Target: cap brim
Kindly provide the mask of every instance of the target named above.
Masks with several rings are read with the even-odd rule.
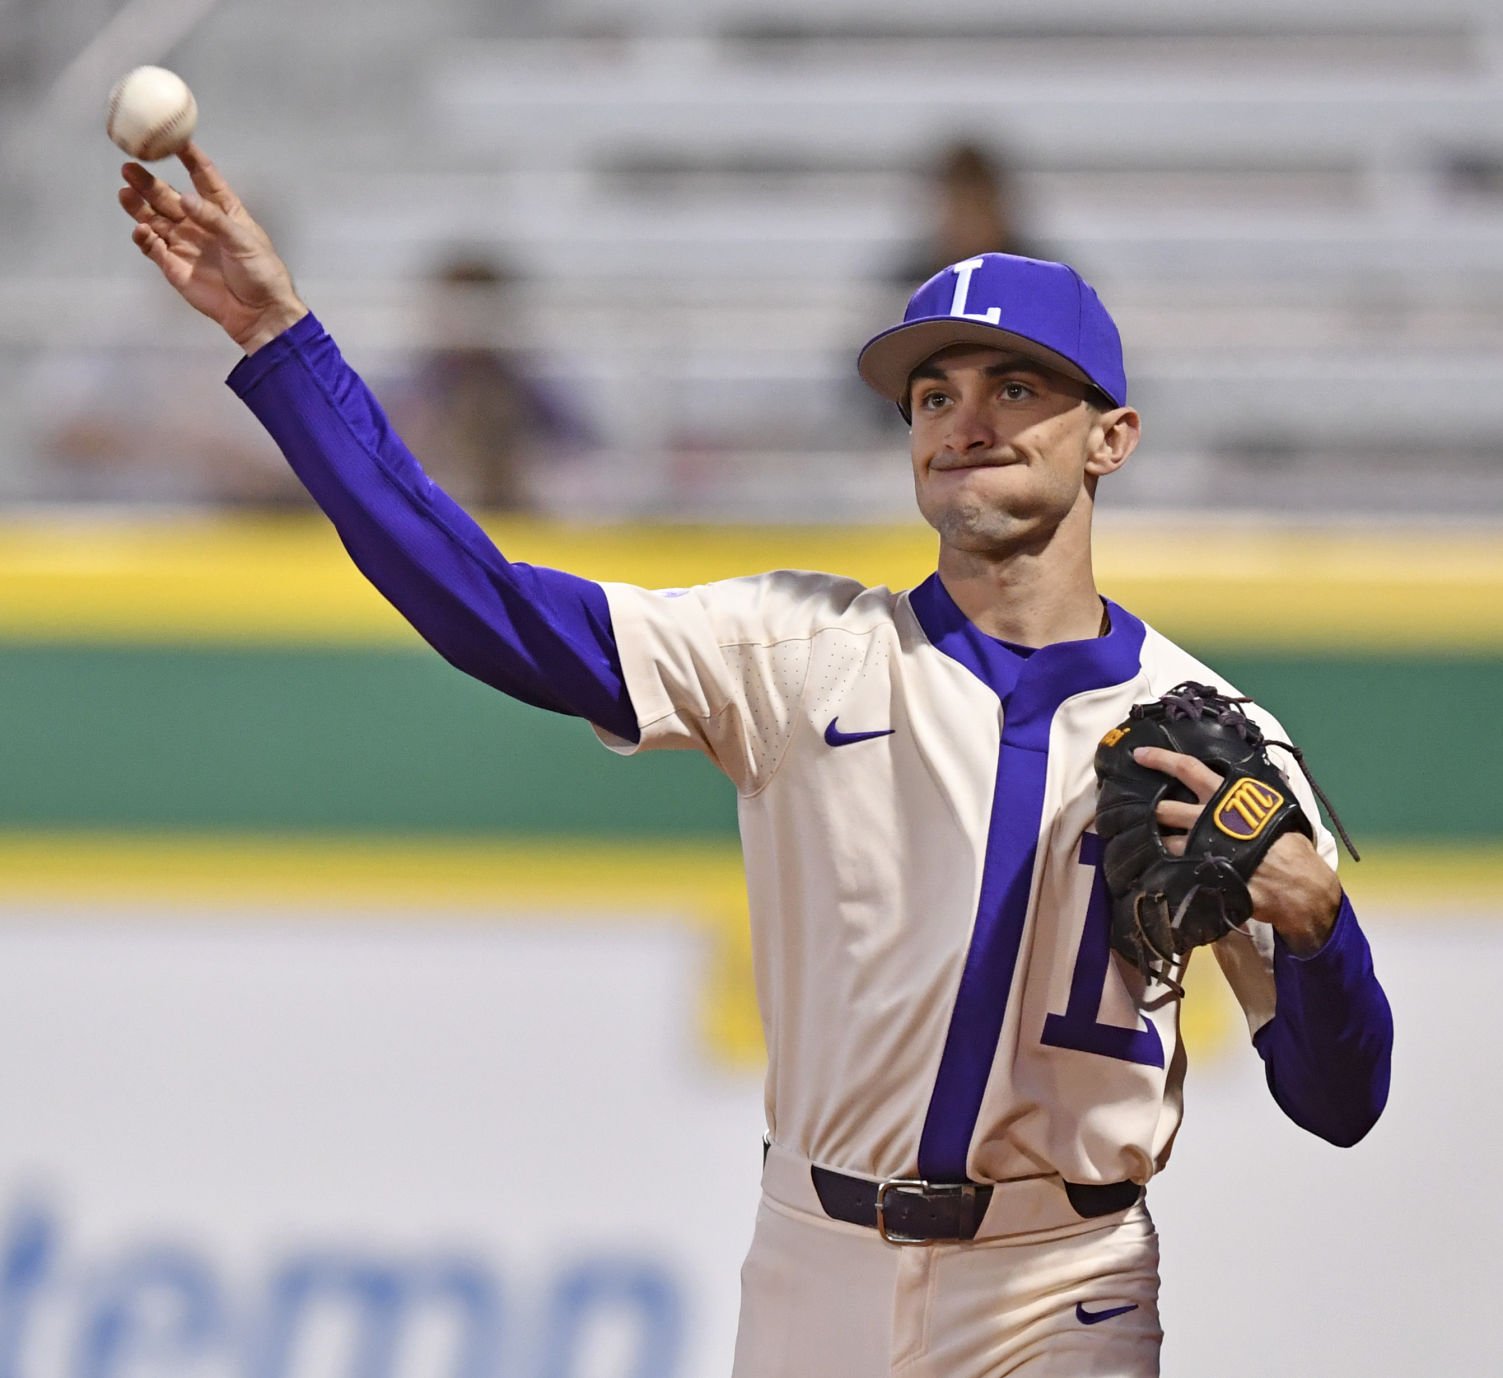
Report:
[[[1049,369],[1105,392],[1073,362],[1028,337],[979,321],[946,316],[926,318],[893,327],[870,340],[858,356],[858,371],[863,380],[882,396],[901,405],[906,403],[909,379],[916,368],[932,355],[951,346],[971,344],[1000,349],[1014,349],[1037,360]]]

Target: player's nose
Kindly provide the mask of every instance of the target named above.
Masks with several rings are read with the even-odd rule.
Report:
[[[962,401],[950,410],[946,439],[947,447],[959,453],[990,448],[996,443],[997,433],[985,408],[979,405]]]

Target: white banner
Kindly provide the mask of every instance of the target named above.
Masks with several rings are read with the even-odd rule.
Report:
[[[729,1373],[740,1261],[753,1228],[762,1122],[760,1077],[727,1067],[702,1041],[698,1005],[709,962],[702,929],[648,914],[604,920],[416,914],[82,911],[32,906],[0,912],[0,1378],[712,1378]],[[1284,1121],[1261,1084],[1261,1065],[1241,1036],[1206,1038],[1190,1069],[1186,1130],[1149,1200],[1163,1235],[1167,1378],[1261,1378],[1270,1373],[1338,1378],[1503,1371],[1494,1307],[1503,1274],[1491,1245],[1503,1220],[1490,1184],[1503,1113],[1492,1087],[1491,980],[1503,964],[1503,928],[1480,917],[1406,924],[1368,920],[1399,1023],[1393,1104],[1369,1140],[1349,1152],[1327,1147]]]
[[[72,921],[36,914],[0,925],[0,1374],[15,1378],[682,1378],[728,1372],[740,1256],[751,1234],[760,1158],[760,1078],[727,1072],[696,1046],[700,936],[673,922],[508,922],[503,925],[414,915],[404,922],[287,915],[167,919],[131,914]]]

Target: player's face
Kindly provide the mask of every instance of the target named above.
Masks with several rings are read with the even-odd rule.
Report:
[[[1096,475],[1119,466],[1136,441],[1137,415],[1126,408],[1104,413],[1092,404],[1090,389],[1022,354],[964,344],[939,352],[918,369],[910,380],[911,448],[918,508],[948,546],[980,555],[1001,554],[1048,537],[1074,512],[1088,511]],[[1124,437],[1112,434],[1125,417],[1132,436],[1118,458]]]

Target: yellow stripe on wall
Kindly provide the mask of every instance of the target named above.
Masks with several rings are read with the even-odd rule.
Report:
[[[0,831],[0,868],[6,895],[88,900],[150,900],[214,905],[323,904],[359,910],[627,912],[692,910],[732,901],[744,909],[742,864],[736,846],[537,841],[416,840],[378,836],[328,837],[265,835],[105,834]]]
[[[1209,527],[1199,518],[1158,525],[1103,519],[1097,542],[1097,579],[1105,592],[1173,635],[1206,644],[1279,648],[1485,651],[1503,649],[1503,542],[1489,531],[1323,531],[1221,523]],[[357,573],[321,516],[299,515],[276,519],[187,517],[124,523],[98,518],[0,523],[0,636],[43,640],[242,644],[416,644],[413,634]],[[489,528],[510,556],[600,579],[672,588],[775,568],[823,569],[874,584],[909,587],[933,570],[934,537],[916,520],[910,526],[815,528],[582,527],[540,522],[495,522]]]
[[[743,868],[736,845],[709,843],[484,840],[371,836],[210,835],[0,831],[0,872],[7,897],[21,899],[184,902],[210,905],[323,904],[354,910],[601,913],[696,912],[709,908],[745,910]],[[1359,864],[1343,857],[1341,874],[1355,901],[1449,911],[1503,905],[1503,846],[1446,847],[1405,844],[1374,849]]]

